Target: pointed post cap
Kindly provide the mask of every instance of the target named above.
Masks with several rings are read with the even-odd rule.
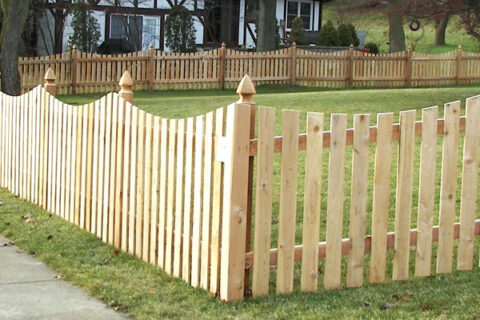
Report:
[[[352,44],[350,44],[349,49],[353,50],[354,49],[354,45]]]
[[[133,81],[129,72],[127,71],[125,71],[122,76],[119,82],[120,87],[132,87],[133,85]]]
[[[44,79],[44,80],[49,81],[49,80],[51,81],[55,81],[56,79],[55,73],[54,72],[52,68],[50,68],[52,67],[48,68],[45,74]]]
[[[54,72],[52,68],[48,68],[45,74],[44,79],[45,80],[43,88],[44,87],[51,95],[55,96],[57,92],[56,84],[55,83],[56,77]]]
[[[296,42],[294,40],[292,43],[292,46],[296,46]]]
[[[461,44],[459,44],[458,49],[458,50],[462,50],[463,48]]]
[[[120,88],[119,95],[127,101],[131,102],[132,104],[133,100],[133,94],[132,89],[133,85],[133,81],[128,71],[125,71],[120,80],[119,83]]]
[[[72,50],[76,50],[77,48],[75,44],[72,45]]]
[[[236,103],[255,104],[252,96],[256,94],[256,90],[254,85],[250,77],[247,73],[241,80],[236,92],[240,97],[240,99]]]
[[[226,43],[224,42],[222,42],[221,45],[222,48],[225,48],[226,47]]]
[[[151,49],[149,50],[153,49],[153,43],[150,43],[148,47],[148,49]]]

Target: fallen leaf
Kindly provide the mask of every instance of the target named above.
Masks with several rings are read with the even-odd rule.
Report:
[[[426,311],[431,310],[431,308],[429,304],[424,304],[422,307],[422,311]]]
[[[115,249],[114,252],[115,255],[118,255],[119,253],[119,249]]]
[[[57,279],[62,279],[64,278],[60,275],[56,275],[52,278]]]
[[[105,264],[109,264],[109,260],[108,259],[104,259],[103,262]]]
[[[152,295],[156,293],[156,290],[152,288],[150,289],[149,289],[148,293]]]
[[[2,244],[1,246],[6,247],[15,245],[14,244],[14,242],[9,241],[7,242]]]
[[[371,303],[366,301],[365,301],[363,305],[365,306],[363,307],[370,307],[371,305]]]
[[[28,223],[33,222],[33,218],[32,217],[30,214],[28,214],[22,217],[23,219],[23,224],[27,224]]]
[[[4,202],[0,201],[0,206],[3,206],[4,204]]]

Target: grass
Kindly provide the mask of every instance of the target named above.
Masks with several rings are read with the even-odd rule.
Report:
[[[477,267],[474,272],[456,272],[452,275],[398,282],[390,282],[384,285],[368,285],[362,288],[328,292],[321,289],[314,293],[302,293],[296,290],[294,294],[286,296],[271,295],[260,299],[248,299],[244,302],[224,304],[219,302],[210,294],[191,288],[183,282],[169,278],[160,270],[126,254],[116,252],[113,247],[102,243],[92,235],[12,195],[5,190],[0,190],[0,200],[5,203],[0,208],[0,231],[26,251],[36,255],[68,280],[114,307],[127,312],[138,319],[190,318],[205,319],[248,319],[252,318],[273,319],[299,318],[303,319],[332,318],[452,318],[471,319],[480,316],[477,305],[480,297],[480,271]],[[287,108],[302,111],[301,131],[304,130],[305,110],[329,113],[371,113],[371,122],[375,124],[375,114],[379,112],[394,112],[397,117],[399,111],[439,105],[455,100],[463,100],[480,92],[478,85],[467,87],[419,89],[337,90],[330,91],[291,87],[259,87],[255,99],[259,105],[267,105],[277,108],[276,127],[280,135],[280,109]],[[164,117],[185,117],[203,113],[223,106],[236,100],[233,91],[210,90],[206,91],[135,92],[135,104],[145,110]],[[302,159],[299,174],[298,225],[297,236],[301,227],[303,167]],[[70,103],[87,103],[99,95],[82,96],[60,96],[61,100]],[[348,187],[344,216],[348,227]],[[351,167],[347,167],[346,185],[349,185]],[[24,216],[31,216],[32,221],[25,224]],[[412,209],[412,220],[416,219],[416,210]],[[278,158],[275,168],[278,180]],[[324,173],[328,162],[325,155]],[[478,266],[478,251],[474,262]],[[274,210],[278,212],[278,198]],[[322,209],[324,219],[325,206],[323,202]],[[275,274],[272,269],[272,284]],[[323,218],[322,229],[326,225]],[[274,234],[277,226],[274,222]]]
[[[464,29],[458,16],[453,16],[449,22],[446,34],[446,45],[442,46],[434,46],[434,22],[421,19],[422,28],[418,31],[414,32],[409,29],[408,24],[409,18],[404,16],[404,26],[406,41],[406,45],[412,45],[417,52],[428,53],[442,53],[452,51],[457,49],[458,45],[462,45],[464,50],[470,52],[480,52],[479,42],[472,37],[466,34]],[[336,24],[346,23],[350,22],[354,24],[358,32],[367,32],[366,42],[375,42],[379,47],[382,54],[388,52],[388,21],[386,17],[379,13],[367,13],[339,14],[334,5],[325,5],[323,19],[326,21],[330,20]]]

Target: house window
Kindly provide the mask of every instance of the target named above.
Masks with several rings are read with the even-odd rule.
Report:
[[[299,0],[295,1],[287,1],[287,15],[286,19],[287,23],[287,29],[291,29],[293,21],[296,17],[301,17],[303,21],[305,30],[311,30],[312,20],[312,9],[313,5],[311,1],[304,1]]]
[[[143,26],[143,16],[133,15],[111,15],[110,34],[110,39],[122,39],[126,40],[131,43],[136,50],[141,50],[142,46]]]

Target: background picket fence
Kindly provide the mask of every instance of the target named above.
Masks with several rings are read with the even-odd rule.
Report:
[[[435,273],[445,274],[453,271],[455,239],[458,239],[457,270],[472,270],[474,258],[474,237],[480,234],[480,220],[476,220],[480,126],[480,96],[467,99],[465,116],[460,116],[460,101],[445,105],[444,119],[438,117],[438,107],[433,107],[422,110],[422,121],[416,121],[416,111],[400,112],[400,124],[395,124],[392,113],[378,114],[376,126],[370,126],[370,115],[355,115],[353,129],[347,129],[347,114],[331,114],[329,131],[325,131],[324,114],[307,113],[306,134],[299,134],[299,112],[286,110],[282,114],[282,136],[275,136],[275,109],[265,107],[256,109],[252,97],[256,90],[247,75],[240,84],[241,98],[239,102],[204,115],[183,119],[164,119],[144,112],[122,98],[127,88],[85,105],[73,106],[62,103],[40,86],[17,98],[0,93],[0,182],[1,186],[99,237],[117,248],[135,255],[196,287],[208,290],[226,301],[243,300],[250,285],[254,297],[269,294],[271,274],[275,274],[275,289],[278,294],[292,293],[299,263],[300,291],[315,291],[319,282],[319,262],[325,260],[322,285],[327,289],[362,286],[367,270],[369,283],[383,283],[389,276],[387,265],[393,264],[392,280],[405,280],[413,276],[431,276],[432,263],[436,264]],[[420,180],[416,229],[412,227],[412,185],[417,174]],[[351,168],[350,217],[344,218],[346,168]],[[460,207],[456,207],[459,149],[463,142]],[[389,226],[391,215],[390,184],[396,180],[393,232]],[[299,224],[297,217],[298,194],[304,194],[303,222]],[[442,143],[441,178],[436,175],[437,143]],[[375,148],[374,179],[369,181],[370,152]],[[301,189],[298,183],[299,170],[305,166],[305,184]],[[274,174],[275,154],[280,156],[280,175]],[[415,248],[415,272],[410,272],[411,248]],[[328,173],[328,191],[321,190],[324,173]],[[413,164],[417,153],[421,154],[418,168]],[[434,203],[437,196],[440,204],[437,216]],[[326,202],[326,212],[321,212],[323,196]],[[346,268],[342,267],[342,256],[347,256]],[[397,172],[392,175],[391,168],[396,161]],[[279,203],[278,215],[274,210],[277,199]],[[328,166],[322,165],[327,155],[329,160]],[[434,190],[440,182],[440,195]],[[273,237],[272,226],[279,229]]]
[[[345,51],[321,53],[293,47],[267,52],[250,52],[238,51],[221,46],[221,48],[200,53],[168,53],[151,49],[145,51],[118,55],[102,55],[79,52],[75,49],[65,53],[44,57],[31,57],[19,58],[19,70],[22,81],[22,87],[25,92],[44,82],[42,76],[50,66],[57,76],[57,86],[60,94],[102,92],[114,91],[118,89],[118,81],[125,70],[129,71],[135,83],[135,90],[192,89],[235,88],[245,73],[249,73],[255,84],[282,84],[301,85],[313,87],[409,87],[469,84],[480,82],[480,54],[463,52],[460,46],[457,51],[434,55],[417,53],[410,50],[397,53],[376,55],[355,51],[351,48]]]

